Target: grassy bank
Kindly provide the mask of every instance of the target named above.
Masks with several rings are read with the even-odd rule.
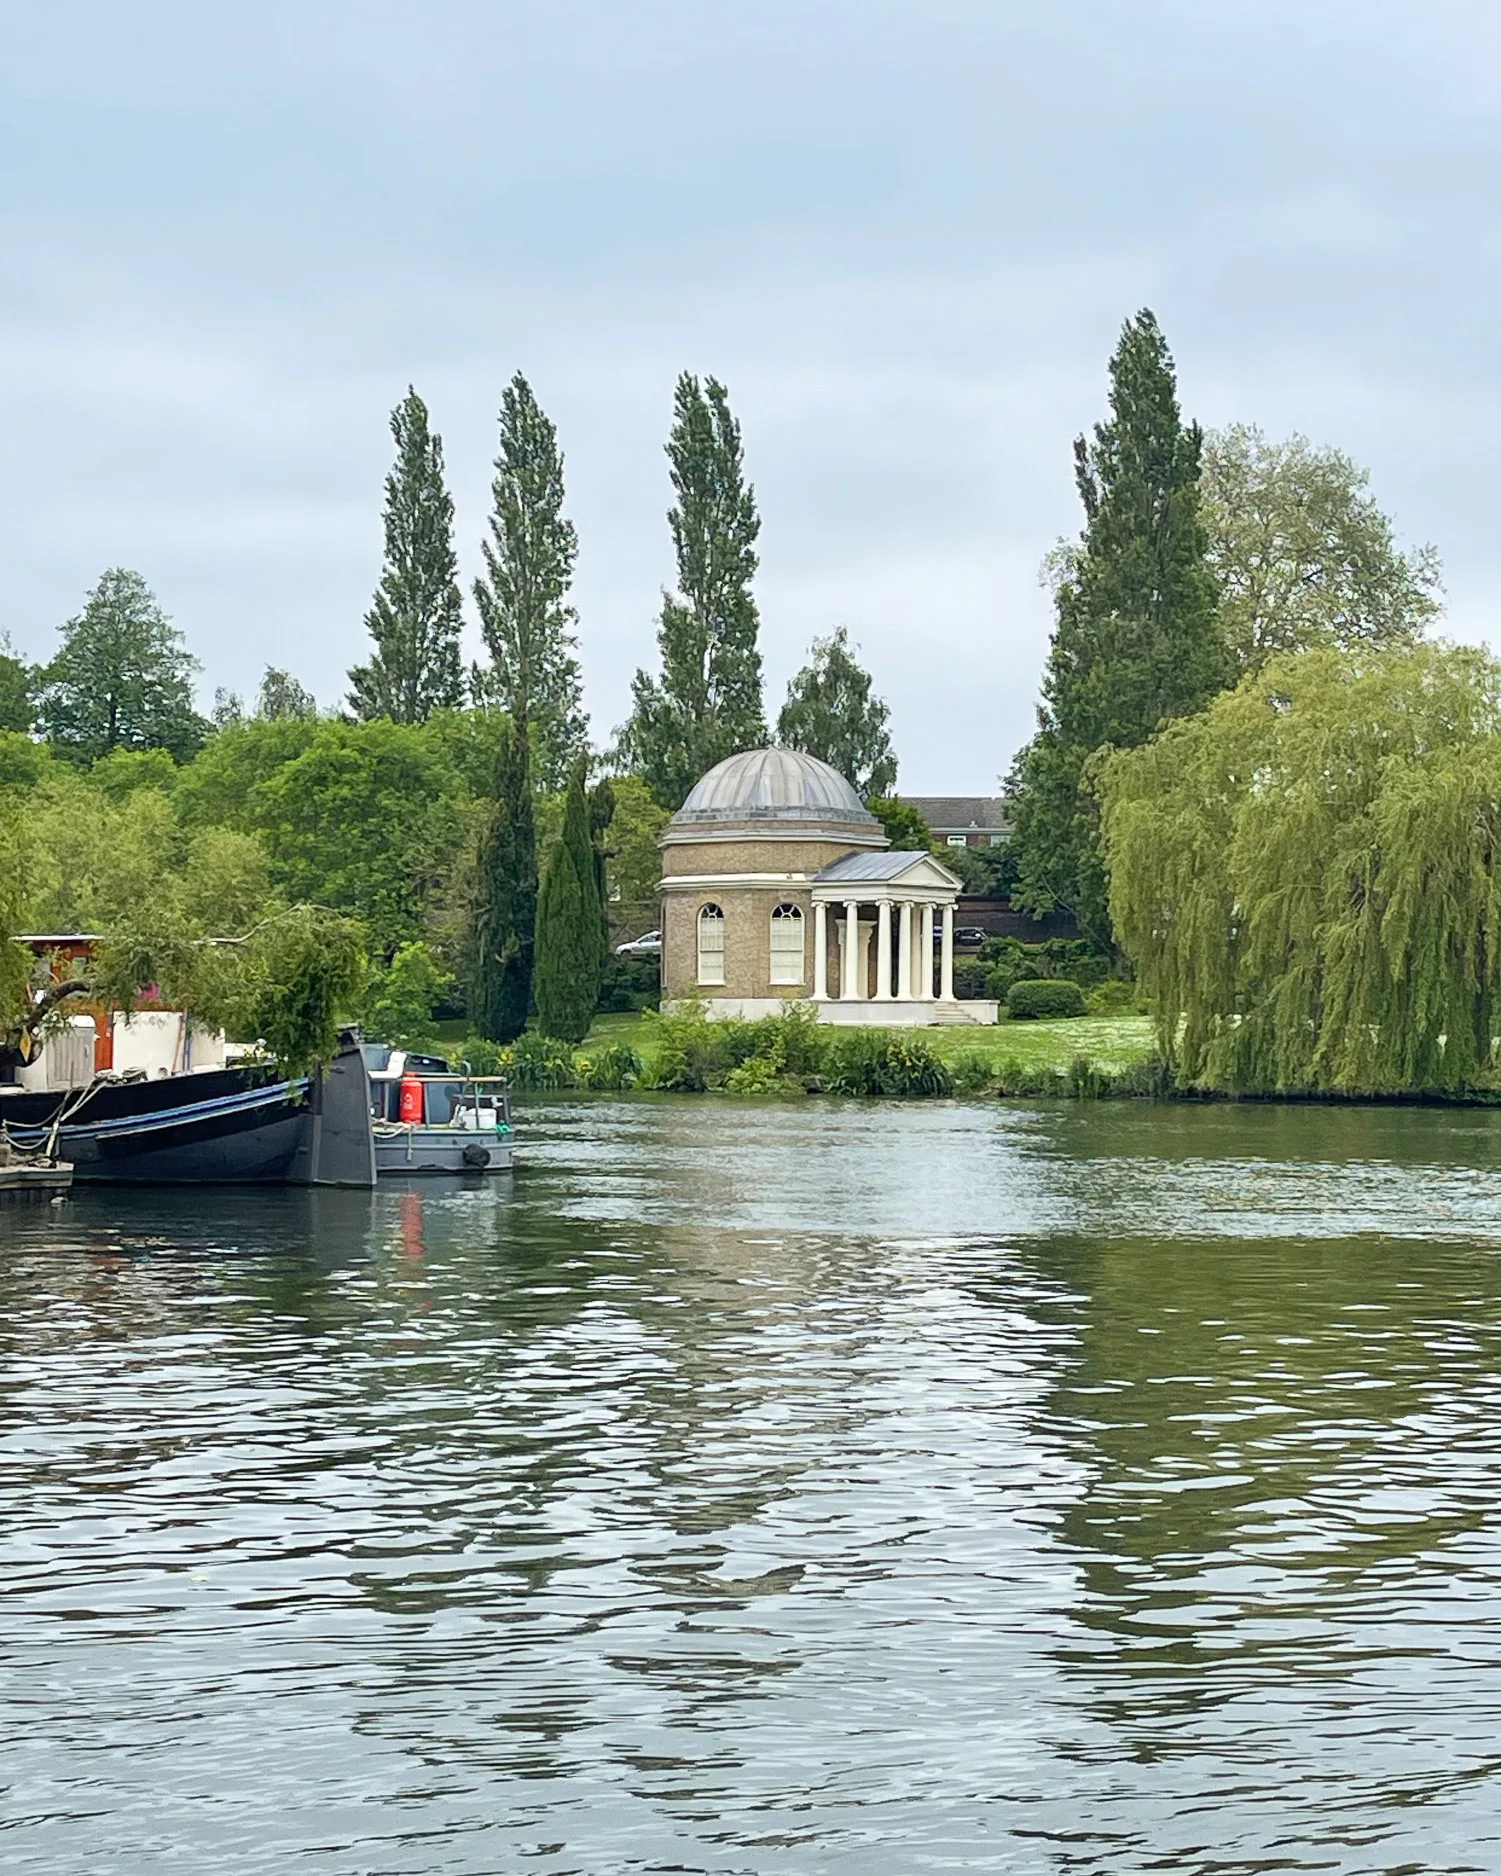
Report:
[[[645,1090],[802,1098],[809,1095],[928,1097],[1001,1095],[1055,1097],[1156,1094],[1164,1091],[1146,1020],[1137,1016],[1001,1023],[928,1030],[820,1026],[806,1009],[793,1008],[784,1014],[751,1022],[709,1022],[701,1015],[611,1015],[598,1018],[580,1048],[530,1032],[504,1050],[469,1039],[448,1047],[481,1072],[505,1072],[518,1090]]]
[[[1150,1060],[1153,1051],[1150,1019],[1142,1015],[1033,1021],[1002,1020],[994,1024],[935,1028],[906,1032],[920,1037],[945,1064],[973,1055],[992,1063],[1015,1061],[1027,1067],[1064,1072],[1073,1061],[1082,1056],[1104,1070],[1118,1070]],[[647,1061],[656,1049],[661,1024],[649,1013],[597,1016],[581,1049],[587,1054],[613,1044],[631,1047]]]

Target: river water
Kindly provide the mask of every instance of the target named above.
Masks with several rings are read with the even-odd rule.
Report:
[[[799,1104],[622,1098],[525,1107],[515,1180],[350,1193],[108,1194],[0,1214],[0,1871],[400,1876],[660,1873],[1501,1871],[1501,1112],[1345,1108]]]

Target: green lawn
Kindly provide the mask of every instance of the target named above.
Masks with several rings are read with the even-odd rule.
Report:
[[[982,1054],[994,1062],[1012,1061],[1025,1066],[1063,1068],[1082,1055],[1104,1069],[1119,1069],[1152,1054],[1152,1024],[1148,1017],[1133,1015],[1038,1021],[1003,1020],[995,1024],[928,1028],[917,1032],[946,1062],[961,1054]],[[648,1015],[626,1014],[597,1016],[583,1047],[587,1050],[609,1043],[627,1043],[646,1056],[653,1046],[653,1021]]]

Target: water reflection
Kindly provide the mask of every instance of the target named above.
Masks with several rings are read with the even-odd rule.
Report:
[[[0,1214],[0,1749],[7,1772],[0,1868],[117,1868],[358,1871],[1381,1870],[1498,1869],[1498,1349],[1496,1125],[1491,1115],[1367,1110],[759,1106],[632,1100],[533,1107],[516,1180],[346,1193],[80,1195],[54,1212]]]

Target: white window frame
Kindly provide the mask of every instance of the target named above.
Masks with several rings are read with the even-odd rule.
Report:
[[[722,908],[714,903],[706,903],[699,908],[696,926],[697,956],[697,982],[702,985],[724,986],[725,980],[725,920]]]
[[[769,983],[775,987],[802,986],[806,980],[806,921],[801,908],[792,902],[783,902],[772,911],[770,922]],[[791,936],[795,932],[795,958]],[[779,954],[779,936],[782,940]]]
[[[968,836],[963,834],[951,834],[946,837],[946,843],[949,847],[958,848],[968,848]]]

